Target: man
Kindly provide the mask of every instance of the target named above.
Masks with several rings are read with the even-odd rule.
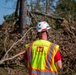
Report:
[[[43,21],[41,22],[39,22],[36,27],[37,32],[39,39],[35,41],[31,44],[26,45],[26,51],[24,55],[24,59],[28,62],[28,65],[29,75],[58,75],[58,70],[62,68],[62,64],[60,52],[59,47],[60,46],[51,42],[47,41],[48,37],[48,30],[51,28],[47,22]]]

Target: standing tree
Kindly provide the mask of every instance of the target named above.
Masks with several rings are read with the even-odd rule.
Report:
[[[53,13],[55,9],[55,6],[56,0],[29,0],[30,2],[30,7],[32,12],[33,10],[36,11],[48,14]]]
[[[25,31],[24,29],[26,24],[26,21],[25,21],[27,14],[27,1],[25,0],[20,0],[20,7],[19,20],[19,32],[23,35]]]
[[[17,0],[15,12],[15,17],[19,17],[18,16],[19,4],[20,0]]]

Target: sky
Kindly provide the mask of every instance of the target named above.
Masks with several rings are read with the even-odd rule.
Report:
[[[17,0],[0,0],[0,26],[4,21],[4,17],[3,19],[4,16],[12,14],[15,10]],[[28,2],[29,4],[30,2],[31,1],[27,0]],[[6,1],[7,1],[7,2],[6,3]]]
[[[0,0],[0,26],[4,21],[4,17],[3,19],[4,16],[12,14],[15,10],[17,0]],[[28,5],[30,2],[30,0],[27,0]],[[34,1],[36,0],[32,0]],[[7,2],[6,3],[6,1],[7,1]]]
[[[5,2],[8,0],[0,0],[0,23],[1,25],[4,21],[3,16],[8,15],[14,12],[15,11],[15,7],[16,3],[15,5],[16,1],[17,0],[13,0],[13,2],[11,1]]]

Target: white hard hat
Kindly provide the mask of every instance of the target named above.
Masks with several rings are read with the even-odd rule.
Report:
[[[41,21],[43,22],[39,22],[36,27],[37,32],[47,31],[47,30],[51,28],[47,22],[45,21]]]

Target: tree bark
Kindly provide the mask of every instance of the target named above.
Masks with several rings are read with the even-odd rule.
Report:
[[[20,0],[17,0],[17,2],[15,12],[15,17],[18,17],[18,13],[19,5]]]
[[[27,1],[25,0],[20,0],[20,8],[19,21],[19,32],[23,35],[25,32],[26,31],[22,29],[24,29],[26,24],[26,19],[25,21],[27,14]]]

